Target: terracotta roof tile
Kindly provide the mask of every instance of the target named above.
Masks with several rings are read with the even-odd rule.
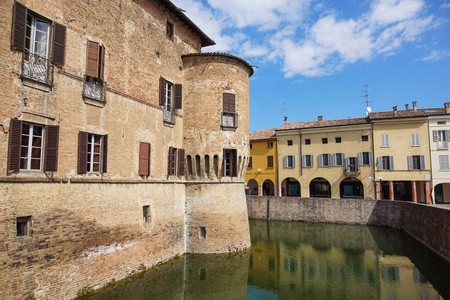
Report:
[[[369,124],[368,118],[349,118],[347,119],[328,120],[316,121],[296,122],[292,123],[288,123],[283,125],[276,129],[277,130],[299,129],[329,127],[338,126],[356,125],[363,124]]]
[[[258,130],[251,134],[250,135],[250,140],[258,140],[271,139],[276,139],[275,132],[275,128],[271,129]]]

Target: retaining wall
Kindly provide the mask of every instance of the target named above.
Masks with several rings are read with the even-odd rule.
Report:
[[[247,196],[248,218],[293,221],[322,222],[385,226],[404,230],[450,261],[450,210],[429,205],[400,201],[376,200],[352,199],[311,198],[289,197],[254,196]]]

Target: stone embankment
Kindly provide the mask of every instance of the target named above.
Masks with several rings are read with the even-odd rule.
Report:
[[[310,198],[290,197],[255,196],[247,196],[248,218],[259,219],[336,223],[371,225],[392,227],[402,229],[450,261],[450,210],[445,208],[402,201],[351,199]]]

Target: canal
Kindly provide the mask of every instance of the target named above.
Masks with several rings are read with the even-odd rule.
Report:
[[[249,250],[231,254],[185,255],[118,282],[91,295],[88,299],[389,299],[450,299],[450,264],[413,238],[401,230],[369,226],[315,223],[250,220],[250,228],[252,245]]]

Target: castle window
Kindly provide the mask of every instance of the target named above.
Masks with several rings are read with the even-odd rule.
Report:
[[[83,97],[86,98],[102,102],[106,102],[106,98],[104,78],[105,52],[105,47],[97,43],[92,41],[88,41],[87,45],[86,66],[86,73],[83,93]]]
[[[170,176],[175,175],[180,176],[184,176],[185,174],[185,150],[183,149],[179,149],[171,147],[169,147],[168,160],[168,175]]]
[[[223,176],[228,176],[237,177],[237,150],[235,149],[224,149],[223,156]]]
[[[15,1],[13,15],[13,28],[12,47],[17,50],[23,52],[22,61],[22,77],[43,83],[49,85],[53,85],[53,63],[64,65],[66,31],[66,27],[62,25],[43,18],[25,6]]]
[[[42,125],[24,122],[20,120],[12,119],[10,125],[9,149],[8,166],[8,170],[17,172],[22,171],[57,171],[57,161],[59,134],[59,126]]]
[[[93,134],[85,132],[79,132],[78,157],[78,174],[91,173],[107,173],[107,146],[108,142],[107,135],[101,135]]]
[[[150,222],[151,221],[150,216],[150,206],[146,205],[147,206],[143,206],[143,222],[146,223]]]
[[[139,151],[139,167],[138,165],[139,170],[138,171],[140,176],[146,176],[150,175],[151,149],[151,145],[150,143],[140,142]]]
[[[31,216],[26,216],[28,217],[17,217],[16,220],[17,236],[27,236],[31,235]]]
[[[168,21],[167,20],[166,27],[166,37],[170,40],[174,39],[173,38],[174,31],[174,27],[173,23],[172,23]]]
[[[175,109],[182,109],[182,84],[174,84],[166,80],[162,77],[160,77],[160,95],[159,104],[164,107],[163,114],[163,121],[170,124],[175,124],[174,114],[175,116]]]
[[[223,101],[222,122],[222,129],[233,129],[237,128],[237,115],[236,110],[235,95],[233,94],[227,93],[223,93]]]

